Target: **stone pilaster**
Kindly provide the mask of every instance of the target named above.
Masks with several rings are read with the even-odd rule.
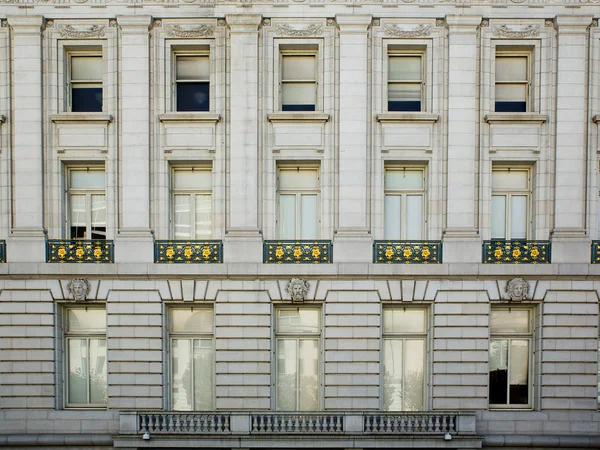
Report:
[[[12,101],[11,108],[10,121],[12,125],[12,147],[11,152],[12,174],[12,188],[10,197],[13,208],[11,212],[11,230],[7,245],[7,251],[12,261],[40,262],[45,260],[44,241],[45,237],[44,224],[43,185],[44,180],[42,102],[43,97],[42,58],[42,29],[45,17],[37,16],[8,16],[8,22],[11,29],[11,41],[12,69],[10,74],[14,97],[19,101]]]
[[[553,262],[589,262],[589,238],[586,228],[586,185],[587,177],[582,174],[587,174],[587,140],[589,119],[587,106],[588,92],[588,29],[592,20],[592,16],[557,16],[555,22],[558,28],[558,62],[556,97],[556,125],[554,227],[552,234]]]
[[[229,139],[228,170],[227,181],[229,185],[227,196],[226,240],[224,259],[229,262],[262,262],[262,238],[259,231],[258,212],[258,143],[259,139],[258,132],[259,46],[258,32],[262,19],[261,15],[236,14],[225,16],[230,30],[230,62],[229,94],[230,104],[228,130]]]
[[[337,203],[339,208],[334,241],[334,261],[361,262],[370,262],[372,257],[372,243],[368,210],[369,184],[368,171],[370,158],[368,134],[370,130],[370,98],[368,94],[369,66],[369,29],[372,19],[371,15],[349,15],[341,14],[336,16],[339,32],[339,145],[338,176],[339,186]]]
[[[117,16],[117,21],[120,28],[119,51],[119,94],[120,98],[119,109],[119,142],[118,179],[120,204],[119,209],[118,231],[115,258],[117,262],[131,262],[136,261],[153,262],[152,236],[150,226],[150,126],[149,115],[150,69],[149,28],[153,20],[148,14],[139,16]]]
[[[451,15],[445,18],[449,32],[448,41],[448,71],[447,166],[446,223],[444,239],[444,262],[479,262],[481,257],[481,241],[478,232],[477,216],[479,159],[478,150],[479,116],[478,73],[479,65],[478,42],[478,31],[481,20],[481,16],[457,16]]]

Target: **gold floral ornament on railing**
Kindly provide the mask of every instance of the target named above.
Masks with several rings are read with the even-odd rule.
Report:
[[[332,263],[332,242],[324,239],[319,241],[264,241],[263,261],[266,263],[290,264],[313,263]]]
[[[114,244],[112,240],[81,240],[77,239],[69,240],[52,240],[48,239],[46,246],[46,262],[73,263],[114,263]]]
[[[391,264],[395,263],[414,264],[438,264],[442,262],[442,245],[441,241],[375,241],[373,263],[386,263]]]
[[[482,259],[483,263],[490,264],[548,264],[551,260],[551,246],[550,241],[509,241],[502,240],[498,241],[484,241],[483,246],[483,255]]]
[[[180,264],[203,263],[207,264],[214,263],[223,263],[222,250],[222,241],[218,240],[204,241],[165,240],[157,240],[155,243],[155,263]]]

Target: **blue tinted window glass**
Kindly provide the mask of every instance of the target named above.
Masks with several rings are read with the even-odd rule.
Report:
[[[210,102],[209,101],[209,82],[193,82],[191,83],[177,83],[177,111],[209,111]]]
[[[405,111],[412,112],[417,111],[417,112],[421,111],[421,101],[388,101],[388,111]]]
[[[74,112],[102,112],[102,87],[72,87],[71,110]]]

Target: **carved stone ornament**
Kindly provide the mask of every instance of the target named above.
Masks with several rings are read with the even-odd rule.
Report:
[[[384,26],[384,31],[386,35],[391,36],[403,38],[412,38],[425,37],[431,35],[431,25],[420,24],[415,28],[410,29],[406,29],[402,28],[396,24],[388,24]]]
[[[277,34],[283,36],[302,37],[315,36],[323,34],[323,28],[321,24],[314,23],[309,25],[305,28],[299,29],[294,28],[287,24],[280,24],[276,25],[275,29]]]
[[[59,28],[59,32],[62,37],[67,38],[79,39],[92,38],[99,38],[105,36],[105,26],[103,25],[94,24],[94,25],[79,26],[67,25],[61,25]]]
[[[167,33],[170,37],[189,38],[208,36],[212,36],[214,33],[214,27],[210,25],[202,24],[196,26],[190,27],[184,27],[178,24],[168,24],[167,27]]]
[[[517,302],[527,300],[529,291],[529,286],[527,282],[522,278],[513,278],[507,282],[505,290],[509,300]]]
[[[87,279],[80,278],[76,278],[69,282],[68,287],[70,293],[73,299],[77,301],[85,301],[90,292],[91,287]]]
[[[286,290],[289,294],[293,302],[303,302],[307,296],[310,286],[309,282],[306,280],[298,278],[293,278],[286,284]]]
[[[530,37],[534,37],[539,36],[540,32],[540,25],[528,25],[524,27],[510,27],[506,25],[494,26],[494,36],[508,38],[516,39],[520,39]]]

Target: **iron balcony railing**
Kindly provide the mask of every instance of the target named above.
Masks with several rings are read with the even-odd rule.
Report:
[[[593,242],[592,240],[591,253],[591,263],[594,264],[600,264],[600,240],[594,240]]]
[[[94,240],[72,239],[48,239],[46,242],[46,261],[50,263],[114,263],[114,244],[112,240]]]
[[[223,262],[223,244],[221,240],[208,240],[204,241],[194,240],[156,240],[154,244],[154,263],[181,264],[203,263],[206,264]]]
[[[551,241],[507,240],[483,241],[483,249],[482,262],[485,264],[549,264],[551,261]]]
[[[391,241],[379,240],[374,242],[373,263],[404,264],[438,264],[442,263],[442,241]]]
[[[311,264],[328,263],[332,263],[332,242],[329,240],[321,240],[313,241],[303,240],[295,241],[273,240],[264,241],[263,248],[263,263],[291,264],[297,264],[306,263]]]

